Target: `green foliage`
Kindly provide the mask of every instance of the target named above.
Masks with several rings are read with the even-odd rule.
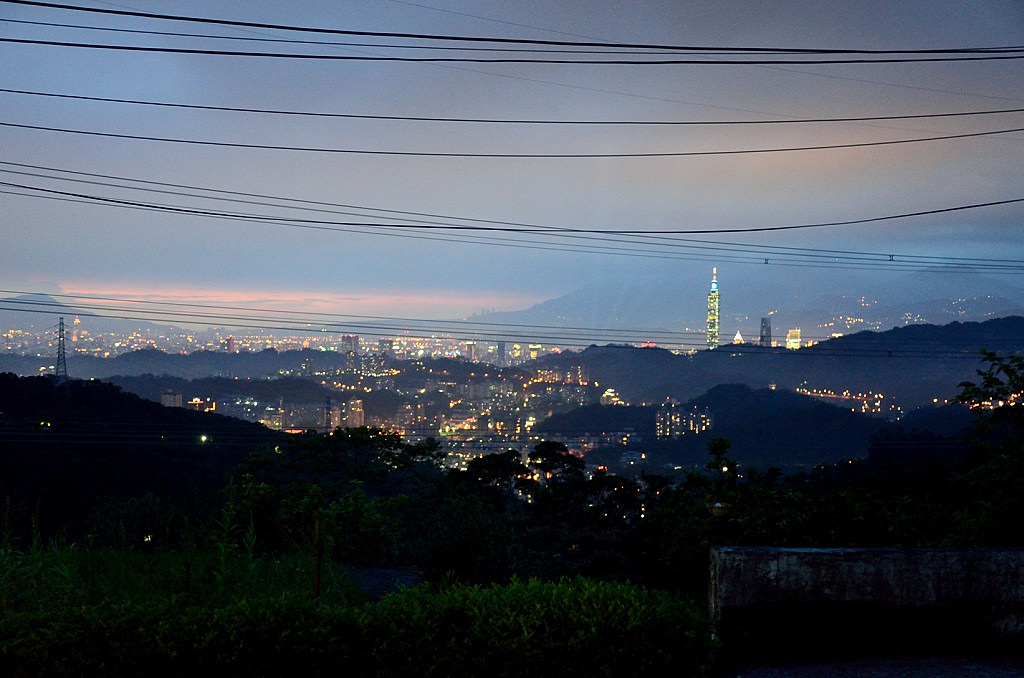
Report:
[[[519,452],[511,449],[503,453],[486,454],[471,460],[467,465],[466,476],[484,488],[493,487],[498,497],[509,502],[512,507],[517,500],[516,491],[530,490],[535,483],[531,480],[527,483],[523,482],[529,473],[529,469],[522,463]]]
[[[171,598],[182,604],[219,606],[241,597],[256,595],[270,598],[293,595],[312,596],[312,558],[301,554],[270,558],[239,553],[231,549],[208,551],[182,550],[170,552],[146,552],[100,549],[87,549],[52,541],[26,550],[7,547],[0,550],[0,615],[41,608],[136,602],[141,604]],[[324,595],[325,601],[339,603],[362,599],[358,589],[345,573],[328,564],[328,578],[333,584]]]
[[[434,440],[408,445],[396,434],[363,427],[347,429],[341,427],[330,434],[296,437],[273,450],[252,455],[238,470],[226,498],[231,522],[237,525],[252,524],[258,539],[254,548],[265,553],[281,553],[299,549],[309,552],[313,548],[314,526],[319,516],[322,536],[336,557],[346,562],[363,563],[391,562],[399,556],[404,526],[397,523],[402,514],[401,508],[409,496],[425,492],[439,477],[440,451]],[[230,538],[237,542],[240,535],[232,534]]]
[[[1024,355],[1001,356],[989,351],[982,351],[983,359],[988,365],[985,370],[978,370],[979,383],[963,382],[957,400],[983,413],[977,425],[968,463],[957,479],[955,488],[962,501],[958,502],[952,520],[951,538],[969,545],[1020,545],[1020,525],[1024,517],[1024,494],[1019,490],[1024,482],[1024,401]]]
[[[363,612],[363,628],[373,647],[372,664],[384,675],[449,676],[577,676],[702,675],[710,655],[709,625],[693,604],[668,594],[646,591],[636,586],[579,579],[552,582],[514,581],[506,586],[407,589],[391,595]]]
[[[504,582],[513,574],[520,559],[518,538],[516,532],[515,518],[508,512],[496,509],[493,503],[480,496],[456,491],[419,498],[407,504],[408,516],[404,523],[410,527],[403,539],[405,561],[419,563],[428,579],[473,583]]]
[[[574,676],[705,675],[711,647],[708,622],[690,602],[634,586],[578,580],[513,582],[507,586],[405,589],[361,608],[336,602],[314,606],[305,591],[260,587],[225,598],[205,600],[168,593],[155,580],[148,594],[135,598],[136,590],[109,591],[108,598],[56,600],[50,593],[0,615],[0,672],[10,677],[84,675],[129,676],[179,676],[191,672],[254,676],[302,675],[419,676]],[[104,572],[125,564],[117,552],[103,552],[111,561]]]
[[[955,399],[959,402],[975,406],[985,403],[1002,402],[1010,402],[1024,395],[1024,356],[1017,355],[1001,356],[991,351],[981,351],[983,362],[988,363],[987,369],[976,371],[980,379],[979,383],[964,381],[959,384],[961,391]]]

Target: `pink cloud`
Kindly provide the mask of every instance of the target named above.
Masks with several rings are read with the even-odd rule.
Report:
[[[153,287],[99,285],[86,283],[64,285],[68,295],[111,298],[111,304],[124,301],[144,303],[148,306],[184,304],[231,307],[250,312],[332,314],[370,316],[392,316],[406,318],[447,319],[465,316],[486,309],[513,310],[527,307],[544,299],[524,294],[441,290],[402,291],[398,292],[361,290],[355,293],[322,293],[307,291],[283,291]],[[101,305],[106,302],[90,299],[90,303]],[[229,308],[219,310],[230,313]],[[212,314],[219,309],[209,309]]]

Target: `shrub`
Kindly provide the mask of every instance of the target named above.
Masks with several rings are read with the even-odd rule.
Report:
[[[79,675],[130,676],[176,676],[213,671],[219,675],[272,676],[283,675],[436,676],[616,676],[653,675],[698,676],[705,674],[710,648],[708,623],[691,602],[663,592],[648,591],[634,585],[575,579],[556,582],[516,581],[504,586],[404,589],[368,606],[313,605],[306,592],[270,596],[254,593],[213,608],[170,595],[138,601],[102,602],[81,605],[51,604],[0,616],[0,673],[8,678]]]

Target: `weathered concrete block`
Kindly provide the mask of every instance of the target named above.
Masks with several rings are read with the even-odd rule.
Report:
[[[711,618],[727,644],[738,638],[744,643],[786,644],[800,636],[806,644],[857,645],[880,638],[894,646],[933,640],[938,646],[951,640],[968,639],[972,642],[997,636],[1021,638],[1024,631],[1024,549],[956,549],[716,547],[712,549],[709,600]]]
[[[851,602],[935,606],[970,604],[1024,606],[1024,549],[956,549],[715,547],[711,552],[710,600],[712,617],[718,619],[723,609],[761,603]]]
[[[774,654],[800,657],[922,650],[972,649],[991,641],[1024,639],[1024,549],[826,549],[717,547],[712,549],[709,600],[712,621],[731,654],[744,653],[753,661]]]

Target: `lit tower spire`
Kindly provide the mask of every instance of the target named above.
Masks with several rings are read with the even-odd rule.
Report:
[[[717,268],[713,268],[713,272],[707,307],[707,341],[708,349],[713,349],[717,347],[719,343],[719,294],[717,276]]]

